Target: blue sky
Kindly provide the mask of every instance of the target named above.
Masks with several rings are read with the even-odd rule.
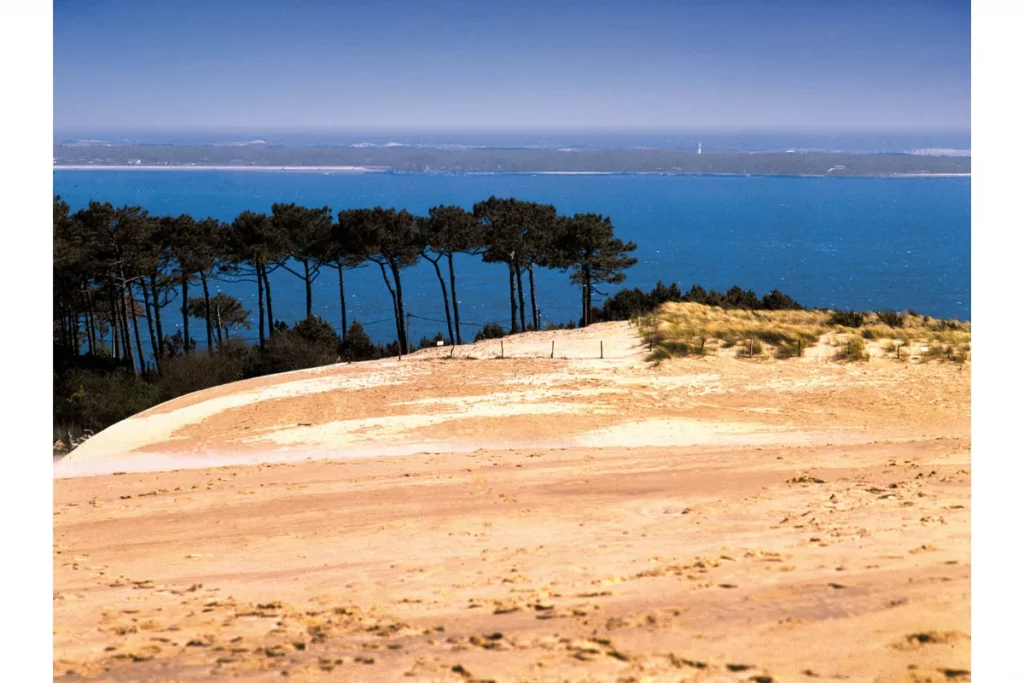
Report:
[[[484,0],[354,2],[183,0],[158,3],[117,0],[56,0],[54,7],[54,130],[327,130],[606,129],[717,130],[970,131],[970,1],[781,0],[619,1],[590,0],[491,2]]]

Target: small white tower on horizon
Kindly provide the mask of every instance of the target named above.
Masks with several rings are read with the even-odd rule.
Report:
[[[702,144],[700,141],[698,144],[698,155],[701,155],[702,153]]]

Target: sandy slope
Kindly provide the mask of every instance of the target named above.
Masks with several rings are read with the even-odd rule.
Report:
[[[967,680],[970,667],[970,370],[948,363],[831,364],[821,348],[801,360],[754,362],[724,355],[648,366],[627,324],[610,324],[579,331],[528,334],[505,342],[505,361],[498,342],[424,352],[398,361],[339,366],[260,379],[187,396],[126,421],[93,438],[58,466],[55,484],[55,676],[65,680],[205,680],[236,676],[257,680],[452,680],[540,681],[583,680]]]

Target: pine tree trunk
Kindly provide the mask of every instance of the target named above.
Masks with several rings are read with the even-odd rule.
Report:
[[[207,335],[208,353],[212,355],[214,351],[213,340],[213,331],[212,314],[209,295],[207,278],[205,272],[200,272],[201,282],[204,296],[205,306],[205,314]]]
[[[515,290],[515,272],[514,265],[509,261],[510,306],[511,317],[510,334],[517,332],[517,324]]]
[[[399,311],[398,301],[395,290],[392,286],[388,277],[387,272],[383,263],[378,262],[384,280],[388,290],[391,295],[393,302],[393,308],[396,321],[396,332],[398,336],[399,346],[400,351],[404,349],[405,344],[404,337],[404,327],[402,323],[400,309]]]
[[[109,316],[112,338],[111,350],[114,358],[119,359],[121,355],[117,310],[115,303],[114,289],[112,285],[109,291]]]
[[[133,373],[138,375],[139,369],[136,364],[130,331],[128,321],[127,296],[126,286],[122,284],[121,297],[121,301],[123,325],[123,337],[125,344],[125,356],[129,361]]]
[[[221,318],[219,305],[216,311],[216,333],[218,349],[223,348],[223,339],[222,332],[223,328]]]
[[[159,291],[156,280],[156,275],[150,277],[151,283],[151,290],[153,297],[153,306],[155,323],[158,340],[157,339],[158,358],[162,359],[164,355],[164,338],[162,326],[161,309],[159,301]]]
[[[147,324],[150,337],[154,360],[158,374],[162,374],[160,359],[160,343],[156,335],[156,331],[154,327],[153,313],[151,311],[151,304],[147,286],[144,277],[140,282],[144,300],[144,304],[146,312]]]
[[[441,287],[447,324],[449,342],[455,339],[453,331],[452,319],[450,310],[446,285],[439,266],[438,260],[431,261],[433,264]]]
[[[303,260],[306,301],[306,318],[308,319],[312,317],[312,282],[310,278],[310,272],[308,260]]]
[[[527,328],[525,314],[526,313],[522,277],[521,267],[517,262],[516,267],[516,275],[518,295],[519,311],[521,330],[525,332]]]
[[[581,327],[587,327],[587,312],[588,308],[587,299],[587,286],[585,280],[581,290],[582,298],[582,308]]]
[[[130,314],[134,331],[136,346],[139,358],[139,366],[142,373],[146,372],[147,368],[147,364],[145,358],[145,352],[139,329],[138,317],[136,314],[136,302],[134,298],[134,289],[129,282],[127,289],[129,297],[128,300],[131,309]]]
[[[590,325],[592,321],[591,311],[592,305],[592,283],[589,270],[585,271],[585,322],[586,327]]]
[[[344,269],[341,261],[337,261],[337,266],[339,277],[339,290],[341,310],[341,338],[344,343],[347,330],[347,316],[343,273]]]
[[[188,307],[189,300],[188,293],[188,284],[189,274],[183,273],[182,278],[182,295],[183,299],[182,304],[183,328],[184,346],[183,353],[187,355],[190,351],[190,337]]]
[[[76,311],[71,314],[71,329],[72,343],[74,348],[75,356],[79,356],[80,354],[81,346],[79,332],[79,315]]]
[[[397,307],[397,313],[400,329],[400,344],[404,346],[404,350],[407,355],[410,351],[410,345],[405,324],[406,320],[405,315],[400,276],[400,269],[393,265],[391,267],[394,276],[395,284]]]
[[[272,301],[270,285],[266,266],[264,264],[262,274],[263,272],[264,293],[266,300],[266,305],[268,321],[268,333],[271,337],[275,334],[274,319],[272,308]]]
[[[95,319],[94,307],[91,290],[89,290],[87,285],[87,310],[86,314],[87,334],[89,345],[89,351],[91,355],[95,356],[96,352],[96,346],[95,327],[94,323]]]
[[[134,357],[132,352],[130,335],[128,326],[127,311],[124,305],[124,294],[122,288],[118,305],[118,309],[122,347],[122,358],[130,360],[134,371]]]
[[[456,282],[453,261],[453,254],[449,253],[447,256],[448,260],[451,289],[452,309],[453,309],[455,333],[455,343],[461,346],[462,342],[458,306],[458,301],[456,291]]]
[[[259,344],[261,349],[265,349],[264,318],[264,297],[263,286],[262,267],[256,263],[256,273],[258,289]]]
[[[540,320],[536,297],[534,271],[534,265],[532,262],[528,265],[529,287],[534,329],[540,331]]]

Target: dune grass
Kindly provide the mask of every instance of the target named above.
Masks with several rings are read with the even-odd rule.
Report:
[[[838,316],[832,311],[754,311],[722,308],[694,303],[670,303],[663,304],[655,313],[637,317],[632,320],[650,350],[648,361],[658,362],[674,356],[713,355],[721,349],[735,348],[737,358],[764,358],[769,355],[782,359],[803,355],[805,350],[822,342],[837,348],[831,358],[844,361],[862,361],[879,353],[903,360],[912,358],[918,361],[941,360],[963,362],[969,357],[971,334],[970,323],[933,319],[913,313],[894,314],[890,311],[858,314],[861,325],[855,328],[837,323],[853,319],[847,314]],[[870,350],[864,340],[880,342]]]

